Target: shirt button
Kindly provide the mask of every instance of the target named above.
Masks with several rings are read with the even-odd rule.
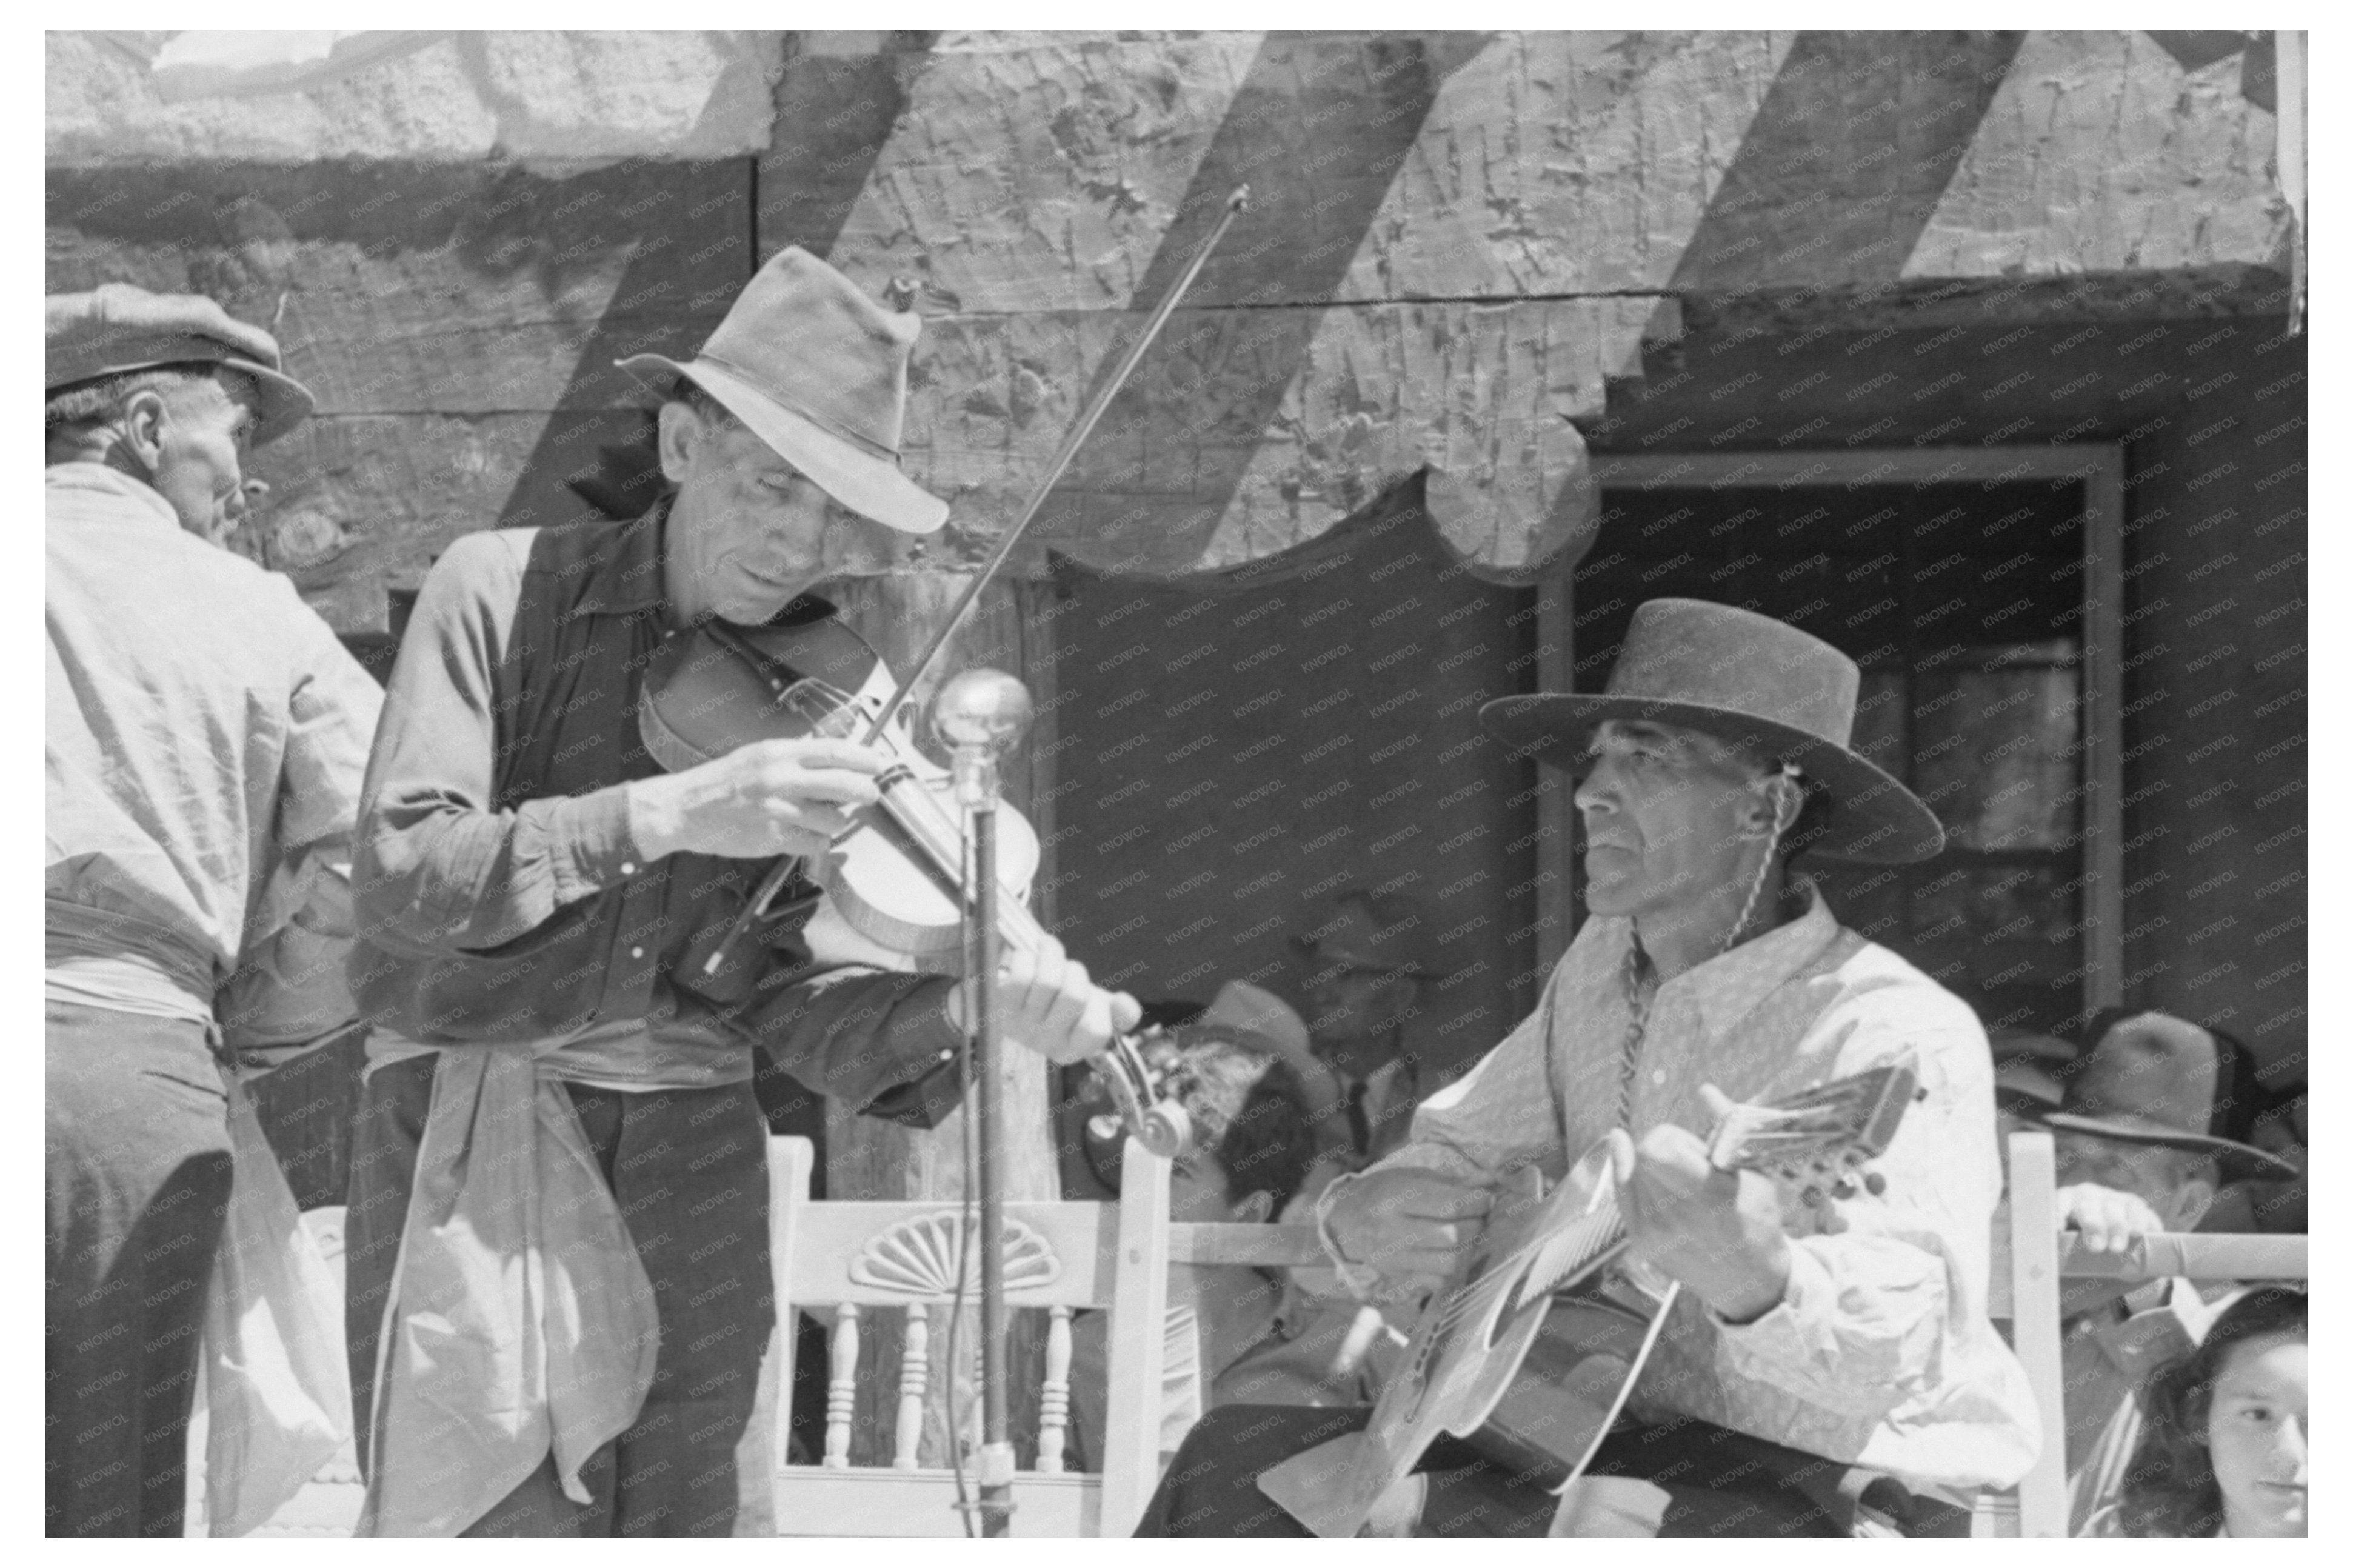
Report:
[[[1663,1069],[1654,1069],[1650,1077],[1654,1086],[1662,1086],[1666,1080],[1667,1076]]]
[[[939,1054],[939,1061],[947,1062],[953,1060],[955,1054],[953,1048],[944,1048]]]
[[[635,959],[641,959],[644,955],[644,950],[642,946],[633,946],[630,950],[630,958]]]
[[[620,867],[621,873],[625,876],[632,876],[636,874],[638,868],[633,862],[624,861]]]

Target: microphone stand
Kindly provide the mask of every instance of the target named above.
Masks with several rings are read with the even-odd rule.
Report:
[[[997,995],[1001,949],[997,860],[997,813],[1002,789],[997,757],[1027,727],[1032,710],[1029,693],[1012,676],[979,668],[956,676],[941,692],[933,714],[935,730],[952,748],[955,795],[967,819],[969,857],[965,986],[974,1063],[979,1084],[976,1121],[981,1274],[981,1348],[983,1442],[976,1461],[981,1532],[986,1539],[1008,1536],[1015,1468],[1008,1426],[1007,1373],[1008,1322],[1004,1279],[1004,1118],[1001,1035]]]

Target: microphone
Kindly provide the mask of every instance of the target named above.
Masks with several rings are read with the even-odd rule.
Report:
[[[994,805],[1000,793],[997,757],[1018,742],[1032,722],[1035,709],[1027,688],[1011,675],[992,668],[977,668],[961,672],[944,685],[935,700],[931,716],[934,733],[951,750],[958,804],[974,810]]]

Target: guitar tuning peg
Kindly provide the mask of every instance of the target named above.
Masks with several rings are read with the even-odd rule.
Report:
[[[1925,1101],[1928,1097],[1928,1091],[1926,1086],[1915,1089],[1912,1098],[1915,1102]]]
[[[1857,1190],[1854,1183],[1844,1178],[1841,1178],[1832,1184],[1831,1191],[1832,1195],[1841,1200],[1851,1199]]]
[[[1887,1186],[1886,1178],[1877,1171],[1864,1173],[1862,1179],[1865,1189],[1874,1197],[1883,1195]]]

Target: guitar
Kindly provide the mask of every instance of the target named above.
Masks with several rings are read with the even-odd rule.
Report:
[[[1617,1265],[1628,1243],[1606,1142],[1592,1147],[1546,1195],[1534,1169],[1518,1171],[1459,1276],[1424,1308],[1400,1366],[1383,1390],[1368,1426],[1294,1457],[1260,1477],[1260,1489],[1322,1538],[1356,1536],[1440,1433],[1453,1435],[1556,1494],[1577,1479],[1613,1426],[1679,1291],[1676,1283]],[[1709,1136],[1709,1162],[1721,1171],[1755,1170],[1794,1186],[1811,1207],[1852,1194],[1858,1179],[1875,1194],[1885,1184],[1859,1167],[1883,1152],[1917,1092],[1914,1071],[1901,1065],[1871,1069],[1763,1106],[1735,1105]]]

